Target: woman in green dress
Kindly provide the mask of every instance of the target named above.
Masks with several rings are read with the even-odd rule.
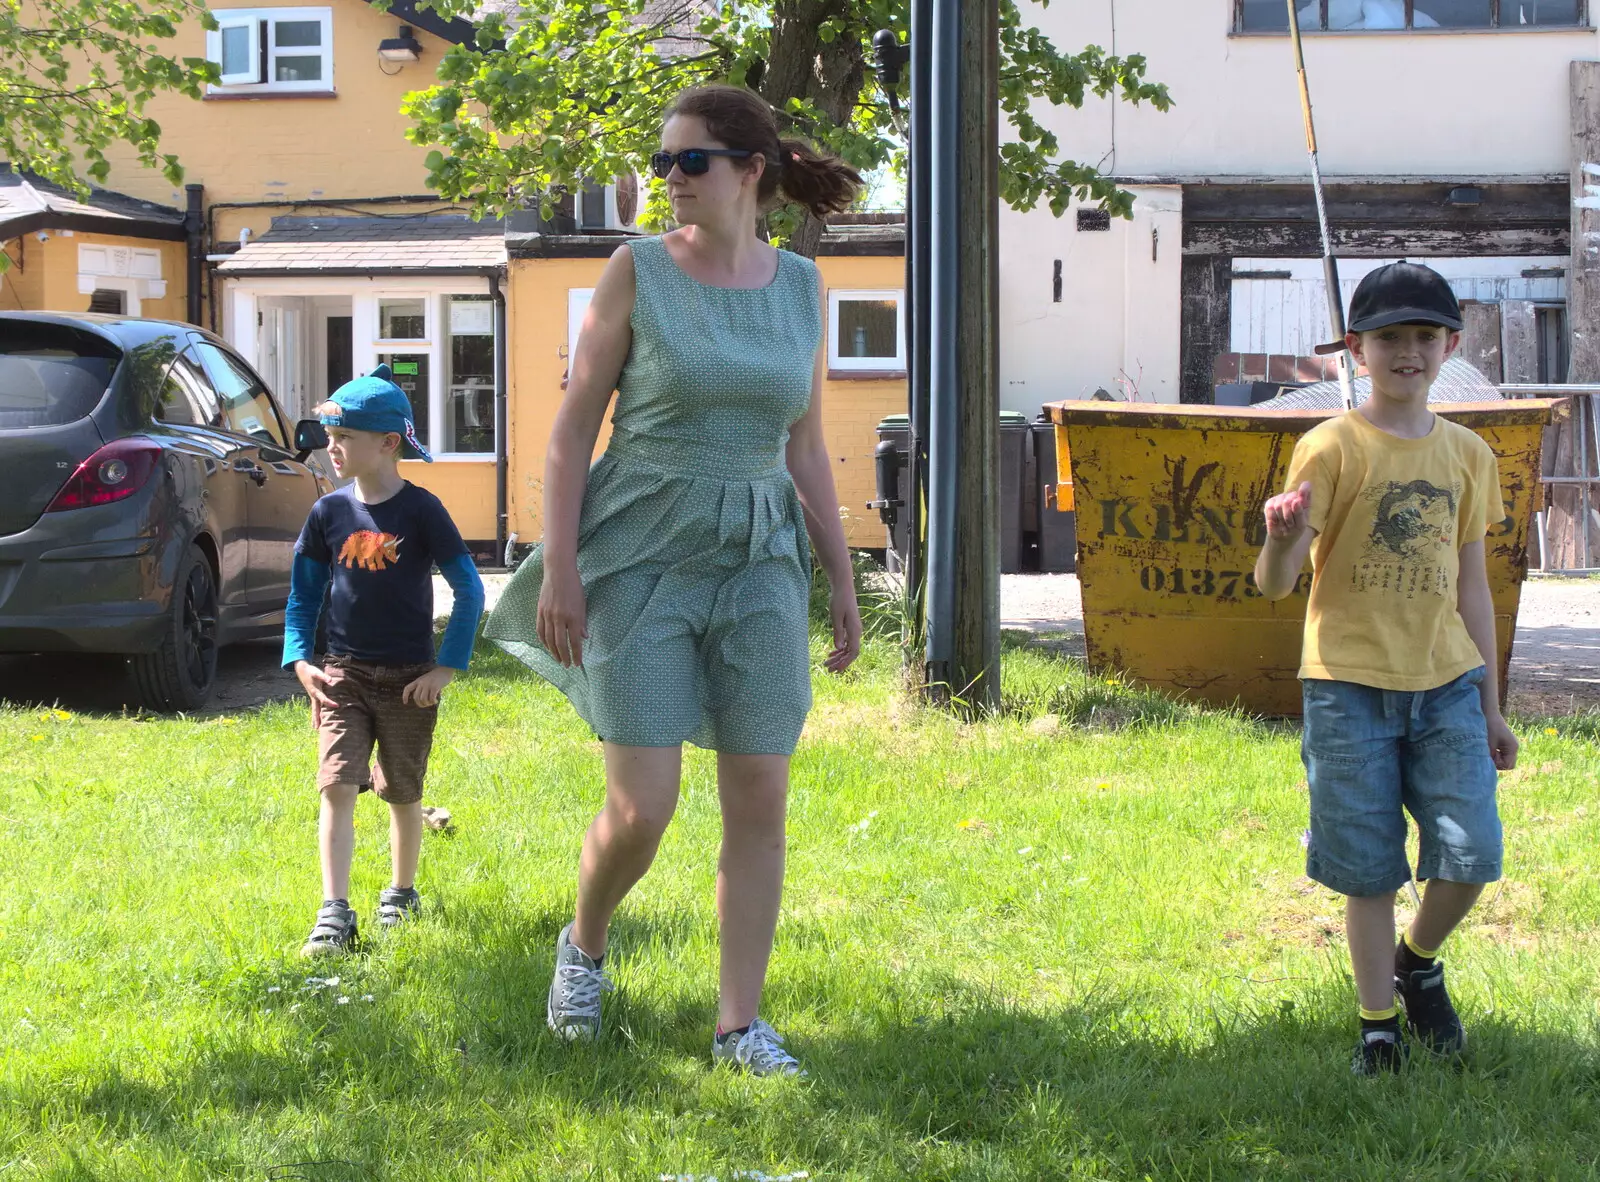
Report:
[[[860,620],[818,400],[825,367],[822,284],[815,263],[760,241],[757,217],[780,195],[823,215],[849,206],[861,178],[841,161],[781,135],[770,107],[749,89],[713,85],[684,92],[669,107],[652,169],[665,180],[678,230],[620,246],[604,270],[585,318],[546,460],[544,541],[512,578],[485,634],[560,688],[605,744],[606,800],[583,841],[576,916],[559,936],[546,1020],[566,1039],[592,1038],[599,1032],[608,926],[615,908],[649,868],[678,802],[683,742],[715,749],[724,832],[716,884],[721,943],[720,1004],[712,1058],[763,1075],[795,1075],[800,1066],[758,1012],[782,894],[789,761],[811,703],[808,610],[812,552],[831,582],[834,645],[825,666],[841,673],[859,654]],[[617,395],[611,440],[599,462],[588,464],[614,390]]]

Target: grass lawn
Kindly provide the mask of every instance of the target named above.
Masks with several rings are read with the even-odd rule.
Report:
[[[429,912],[419,924],[328,970],[310,970],[296,956],[318,901],[313,738],[300,703],[234,717],[146,721],[0,709],[0,1179],[554,1179],[809,1173],[811,1179],[1593,1178],[1600,1149],[1596,917],[1600,910],[1597,720],[1519,720],[1524,766],[1502,781],[1509,873],[1448,949],[1452,985],[1475,1044],[1467,1071],[1422,1064],[1402,1079],[1352,1079],[1353,1006],[1337,898],[1303,879],[1304,790],[1296,729],[1178,707],[1083,677],[1080,667],[1034,650],[1007,653],[1008,716],[972,726],[908,705],[899,692],[897,652],[879,644],[847,679],[817,678],[817,710],[794,764],[789,880],[764,1011],[812,1072],[810,1081],[754,1081],[709,1068],[716,968],[713,878],[719,829],[710,756],[689,758],[683,803],[656,867],[618,915],[606,1036],[594,1047],[561,1046],[543,1028],[553,940],[572,909],[578,841],[600,799],[600,750],[560,697],[491,650],[446,697],[430,797],[454,813],[456,832],[426,835],[420,883]],[[359,812],[355,902],[365,921],[387,876],[385,810],[366,797]],[[335,987],[306,987],[309,971],[338,973]]]

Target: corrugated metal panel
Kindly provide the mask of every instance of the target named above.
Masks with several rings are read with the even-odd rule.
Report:
[[[1235,278],[1232,290],[1232,350],[1241,353],[1305,355],[1328,337],[1328,314],[1320,260],[1234,259],[1234,272],[1290,273],[1290,278]],[[1447,278],[1459,299],[1489,302],[1520,300],[1556,303],[1567,299],[1567,281],[1563,272],[1569,261],[1565,257],[1531,258],[1423,259]],[[1340,279],[1346,308],[1360,280],[1386,260],[1342,260]],[[1524,277],[1526,271],[1553,272],[1544,276]]]

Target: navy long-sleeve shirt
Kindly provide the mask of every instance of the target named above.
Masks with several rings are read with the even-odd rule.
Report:
[[[326,589],[331,585],[327,622],[328,653],[390,666],[434,662],[432,570],[436,564],[455,595],[452,610],[437,657],[438,664],[465,670],[470,659],[484,600],[482,583],[463,542],[442,503],[433,494],[408,482],[393,497],[372,505],[359,500],[353,484],[322,497],[313,508],[297,542],[285,625],[284,666],[312,659],[314,639]]]

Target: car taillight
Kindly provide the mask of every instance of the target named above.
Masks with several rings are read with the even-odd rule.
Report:
[[[118,440],[104,446],[82,463],[54,498],[45,512],[53,512],[102,505],[125,499],[141,489],[159,464],[162,449],[152,441],[134,438]]]

